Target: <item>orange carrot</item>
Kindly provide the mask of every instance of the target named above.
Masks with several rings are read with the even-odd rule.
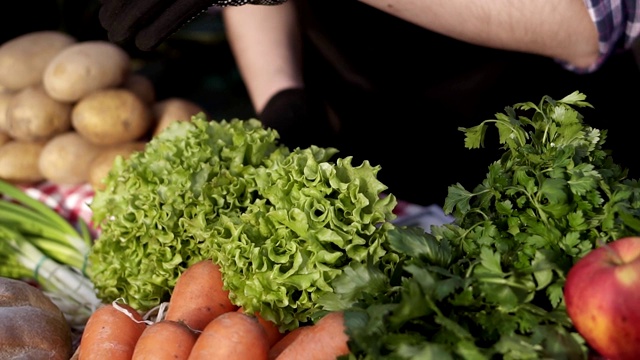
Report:
[[[187,360],[197,338],[197,334],[182,323],[168,320],[162,320],[151,325],[146,328],[138,340],[133,353],[132,360]]]
[[[349,354],[348,342],[349,338],[345,332],[344,313],[337,311],[335,312],[330,312],[313,325],[309,326],[307,330],[303,331],[286,347],[282,351],[276,358],[278,360],[333,360],[340,356]]]
[[[237,310],[236,306],[232,304],[229,298],[229,292],[223,289],[222,275],[218,266],[210,260],[203,260],[188,267],[179,277],[171,295],[165,319],[183,322],[193,330],[202,330],[212,320],[224,313]]]
[[[259,313],[255,313],[254,315],[258,321],[263,327],[267,334],[268,342],[270,347],[280,340],[284,335],[279,329],[276,324],[261,317]],[[244,313],[244,309],[240,308],[239,307],[238,312]]]
[[[285,334],[279,341],[272,345],[268,353],[268,359],[273,360],[277,358],[283,350],[289,346],[302,332],[309,330],[312,326],[301,326]]]
[[[106,359],[113,360],[130,360],[137,341],[147,326],[142,320],[141,315],[135,310],[127,304],[117,304],[117,307],[112,304],[107,304],[100,307],[93,312],[89,318],[86,324],[81,337],[78,353],[78,360],[102,360]],[[126,310],[133,319],[121,311]]]
[[[267,334],[256,318],[236,311],[223,314],[219,316],[208,324],[198,338],[194,346],[190,355],[189,360],[230,359],[237,360],[266,360],[269,348]]]

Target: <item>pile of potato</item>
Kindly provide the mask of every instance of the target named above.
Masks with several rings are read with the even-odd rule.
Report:
[[[22,35],[0,45],[0,179],[19,184],[31,184],[46,181],[62,185],[74,185],[88,183],[95,189],[102,189],[102,182],[117,156],[127,157],[132,153],[143,149],[146,142],[174,121],[189,121],[191,116],[204,111],[199,105],[191,101],[176,97],[157,101],[153,84],[149,79],[133,71],[131,58],[123,49],[107,41],[78,41],[67,34],[54,31],[40,31]]]

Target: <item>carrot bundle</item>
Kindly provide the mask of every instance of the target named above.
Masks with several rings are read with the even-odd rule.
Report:
[[[347,344],[348,338],[345,332],[344,317],[341,312],[328,313],[315,324],[301,327],[283,334],[275,324],[262,318],[259,314],[249,314],[231,303],[228,292],[224,290],[219,267],[209,260],[194,264],[185,270],[177,281],[165,315],[160,312],[155,322],[148,320],[127,304],[111,304],[102,306],[93,313],[87,323],[80,343],[78,360],[106,359],[113,360],[160,360],[167,359],[180,360],[220,359],[237,360],[332,360],[349,352]]]

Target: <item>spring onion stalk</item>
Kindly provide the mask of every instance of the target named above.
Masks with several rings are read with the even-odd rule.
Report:
[[[63,312],[72,327],[82,327],[90,315],[101,303],[95,293],[93,285],[89,279],[70,266],[62,264],[50,258],[41,251],[26,238],[18,232],[7,228],[0,227],[0,239],[1,243],[0,250],[7,261],[3,261],[0,266],[0,275],[15,278],[29,278],[35,281],[42,289]]]
[[[16,279],[27,279],[33,277],[33,271],[27,268],[22,264],[13,256],[14,254],[12,249],[5,249],[4,244],[5,246],[4,240],[0,240],[0,277],[4,277]],[[0,228],[0,239],[3,239],[2,234]]]
[[[64,219],[52,209],[37,200],[30,197],[20,190],[6,183],[0,181],[0,193],[13,199],[18,203],[7,201],[0,201],[0,223],[10,223],[24,233],[44,237],[68,246],[73,249],[77,249],[79,253],[87,253],[90,249],[92,240],[88,232],[83,230],[80,234],[69,222]],[[80,221],[81,227],[86,228],[86,224]]]
[[[68,248],[79,253],[83,253],[89,250],[89,249],[80,238],[78,234],[71,236],[60,231],[54,228],[55,225],[45,223],[36,218],[32,218],[22,217],[22,214],[13,211],[12,207],[16,207],[14,203],[7,207],[5,203],[0,206],[0,223],[6,226],[19,231],[28,236],[47,239],[49,242],[57,244],[62,247]],[[64,257],[56,260],[60,261],[64,261]],[[54,252],[54,257],[58,257]]]
[[[31,237],[27,237],[31,243],[44,253],[49,255],[52,259],[65,264],[79,270],[83,273],[86,266],[86,256],[79,251],[63,244],[53,241],[49,238],[37,237]]]
[[[86,267],[87,255],[91,248],[92,240],[87,224],[81,221],[78,231],[65,219],[48,206],[29,196],[21,190],[0,180],[0,276],[24,280],[34,281],[62,311],[72,327],[82,329],[91,314],[101,303],[97,295],[93,284],[84,273]]]

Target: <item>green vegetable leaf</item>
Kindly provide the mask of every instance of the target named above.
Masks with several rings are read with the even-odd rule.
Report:
[[[448,190],[448,195],[443,206],[443,210],[446,214],[450,214],[454,212],[454,208],[458,208],[461,213],[466,213],[470,208],[470,202],[472,195],[471,193],[463,188],[461,184],[457,184],[449,187]]]
[[[101,225],[102,231],[90,255],[90,275],[102,299],[107,302],[121,297],[140,312],[149,309],[168,299],[179,275],[192,264],[203,259],[210,259],[220,266],[224,284],[233,302],[248,312],[257,312],[283,329],[292,329],[308,321],[322,309],[320,299],[324,298],[326,306],[340,307],[354,302],[355,292],[365,289],[379,290],[386,287],[386,274],[400,258],[387,252],[387,232],[391,227],[396,199],[392,194],[381,196],[387,187],[376,178],[380,167],[365,162],[353,166],[351,156],[330,161],[337,149],[313,147],[291,151],[277,142],[278,134],[255,120],[207,121],[201,113],[187,122],[176,123],[148,143],[144,151],[135,154],[128,159],[116,161],[106,180],[106,189],[97,193],[91,205],[95,222]],[[354,281],[351,288],[338,281],[341,297],[323,297],[335,292],[331,283],[347,270]]]
[[[394,296],[359,302],[356,306],[370,313],[384,308],[386,313],[370,318],[369,327],[349,328],[351,353],[358,358],[408,359],[434,356],[459,359],[585,359],[587,354],[584,341],[573,327],[564,307],[563,287],[567,272],[575,262],[599,244],[640,232],[640,189],[638,180],[626,178],[627,171],[614,163],[604,145],[606,130],[595,129],[585,124],[578,108],[591,106],[582,93],[575,92],[559,100],[544,96],[538,103],[525,102],[505,107],[503,112],[472,127],[458,129],[465,133],[464,147],[471,149],[483,147],[489,126],[494,125],[505,152],[489,166],[486,179],[469,190],[458,184],[451,185],[443,209],[454,216],[454,223],[430,228],[431,237],[418,236],[418,232],[395,231],[391,241],[392,249],[404,256],[401,263],[403,282],[389,282]],[[444,247],[451,254],[446,262],[436,261],[424,254],[432,254]]]
[[[502,275],[503,273],[502,269],[501,264],[500,254],[496,253],[489,248],[483,247],[481,250],[479,258],[481,263],[483,267],[491,273],[498,275]]]

